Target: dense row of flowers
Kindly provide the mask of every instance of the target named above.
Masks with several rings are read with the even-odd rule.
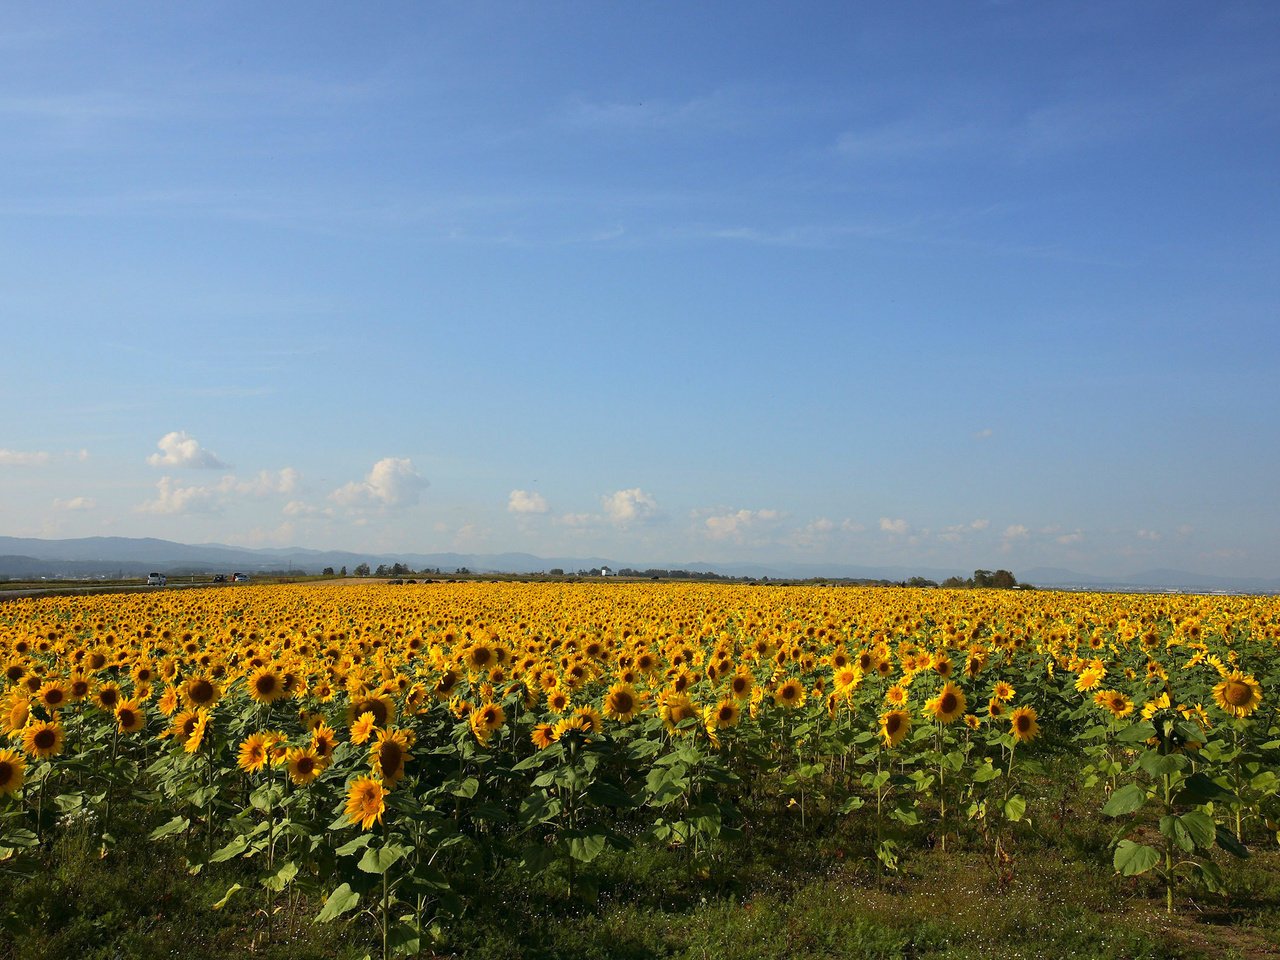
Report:
[[[1278,820],[1276,687],[1280,608],[1278,599],[714,585],[461,584],[264,586],[4,603],[0,611],[0,860],[19,858],[68,822],[90,822],[109,845],[112,818],[143,803],[171,817],[154,834],[183,842],[193,866],[237,857],[260,864],[268,893],[303,889],[326,898],[323,919],[374,903],[390,949],[413,950],[434,916],[448,912],[473,865],[508,858],[538,869],[559,862],[570,875],[605,849],[652,841],[698,848],[733,834],[742,803],[873,818],[880,859],[891,869],[914,837],[954,838],[961,832],[995,844],[1027,814],[1026,785],[1041,775],[1040,750],[1077,753],[1085,784],[1106,787],[1106,814],[1126,823],[1159,814],[1162,843],[1118,842],[1114,864],[1121,873],[1161,872],[1170,894],[1178,871],[1218,885],[1215,846],[1243,855],[1246,843],[1273,837]],[[395,904],[412,908],[393,923]]]

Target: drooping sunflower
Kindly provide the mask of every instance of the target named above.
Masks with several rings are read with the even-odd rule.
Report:
[[[65,736],[61,724],[56,721],[37,721],[27,725],[22,732],[23,749],[31,756],[40,759],[45,759],[62,753]]]
[[[1256,710],[1262,699],[1262,691],[1260,685],[1253,676],[1236,670],[1214,687],[1213,692],[1214,700],[1223,711],[1236,718],[1245,718]]]
[[[115,711],[119,732],[124,733],[136,733],[145,726],[146,720],[145,713],[135,698],[121,702]]]
[[[407,730],[380,730],[375,743],[370,752],[370,764],[374,773],[386,786],[388,790],[394,788],[404,774],[406,762],[413,758],[409,752],[411,733]]]
[[[911,714],[905,710],[895,709],[883,713],[880,717],[880,731],[886,746],[892,748],[898,746],[905,738],[910,729],[911,723]]]
[[[634,687],[627,683],[619,682],[612,686],[605,697],[603,714],[611,719],[624,723],[631,721],[640,710],[640,699]]]
[[[10,795],[20,789],[23,783],[25,771],[25,762],[20,753],[10,749],[0,749],[0,795]]]
[[[299,786],[305,786],[313,782],[324,770],[326,763],[313,746],[291,748],[286,755],[288,774],[293,783]]]
[[[370,777],[361,777],[352,782],[348,791],[345,813],[353,823],[359,823],[362,829],[368,830],[376,823],[381,822],[385,807],[386,790],[378,780]]]
[[[1040,732],[1037,711],[1031,706],[1022,706],[1013,710],[1010,717],[1010,733],[1021,743],[1027,743],[1036,738]]]
[[[947,682],[937,696],[927,702],[924,708],[925,712],[935,720],[943,724],[950,724],[963,715],[966,709],[967,703],[964,691],[952,682]]]

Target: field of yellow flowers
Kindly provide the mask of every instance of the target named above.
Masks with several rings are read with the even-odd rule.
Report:
[[[1102,817],[1115,827],[1110,863],[1119,876],[1157,876],[1169,912],[1182,892],[1223,890],[1225,864],[1280,840],[1280,726],[1274,693],[1280,680],[1280,600],[1273,598],[624,583],[442,583],[407,585],[329,583],[9,601],[0,614],[0,871],[36,870],[68,824],[88,825],[107,856],[123,818],[156,821],[150,840],[180,848],[191,873],[229,860],[254,871],[255,885],[234,883],[223,898],[308,899],[322,922],[369,912],[385,955],[416,954],[456,916],[475,880],[504,865],[532,872],[562,870],[567,894],[591,884],[590,865],[607,850],[672,848],[693,861],[741,836],[740,808],[770,802],[801,823],[816,816],[861,820],[883,871],[895,871],[919,849],[961,844],[999,857],[1013,830],[1040,815],[1032,796],[1050,758],[1070,757],[1082,784],[1100,789]]]

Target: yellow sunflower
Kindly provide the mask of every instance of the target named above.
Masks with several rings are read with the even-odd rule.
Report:
[[[386,790],[378,780],[370,777],[362,777],[352,782],[348,791],[345,812],[352,823],[359,823],[364,830],[368,830],[376,823],[381,822],[385,807]]]
[[[409,751],[410,733],[406,730],[380,730],[370,754],[370,764],[374,773],[386,786],[388,790],[394,788],[404,774],[406,762],[412,758]]]
[[[305,786],[313,782],[325,768],[326,762],[313,746],[292,748],[287,752],[286,757],[288,774],[293,783],[299,786]]]
[[[897,709],[884,712],[880,718],[880,726],[881,734],[886,746],[891,748],[899,745],[905,738],[910,729],[911,723],[911,716],[906,710]]]
[[[636,715],[640,708],[640,699],[635,689],[630,684],[619,682],[612,686],[605,697],[603,714],[611,719],[625,723],[631,721]]]
[[[952,682],[947,682],[937,696],[927,702],[924,708],[925,712],[938,722],[944,724],[949,724],[953,722],[964,714],[967,704],[964,692]]]
[[[65,735],[61,724],[56,721],[37,721],[27,725],[22,732],[23,749],[34,758],[45,759],[61,754],[63,748]]]
[[[1036,738],[1040,732],[1037,711],[1031,706],[1022,706],[1013,710],[1010,716],[1010,726],[1011,734],[1021,743],[1027,743]]]
[[[10,749],[0,749],[0,795],[11,795],[21,788],[24,779],[25,769],[25,761],[19,753]]]
[[[261,732],[254,732],[243,741],[238,752],[237,766],[246,773],[254,773],[263,769],[268,762],[267,736]]]
[[[115,711],[119,732],[124,733],[136,733],[145,726],[146,719],[145,714],[135,698],[121,702]]]
[[[1215,701],[1223,711],[1236,718],[1245,718],[1256,710],[1262,699],[1261,687],[1254,677],[1236,670],[1214,687],[1213,694]]]
[[[787,709],[793,709],[803,705],[806,699],[806,693],[803,685],[797,678],[790,678],[777,687],[774,693],[774,701],[777,706]]]
[[[271,668],[264,666],[254,671],[249,677],[247,683],[248,694],[257,703],[267,705],[275,702],[286,696],[286,691],[284,682],[277,672]]]

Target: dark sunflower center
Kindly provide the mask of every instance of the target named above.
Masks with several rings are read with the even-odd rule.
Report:
[[[940,711],[944,714],[949,714],[955,712],[957,705],[957,700],[954,694],[949,692],[944,694],[940,701]]]
[[[1223,698],[1233,706],[1239,707],[1246,706],[1252,702],[1252,689],[1248,684],[1238,681],[1229,681],[1224,689]]]
[[[51,729],[45,728],[38,731],[33,738],[33,743],[37,749],[44,750],[51,749],[56,743],[56,732]]]

